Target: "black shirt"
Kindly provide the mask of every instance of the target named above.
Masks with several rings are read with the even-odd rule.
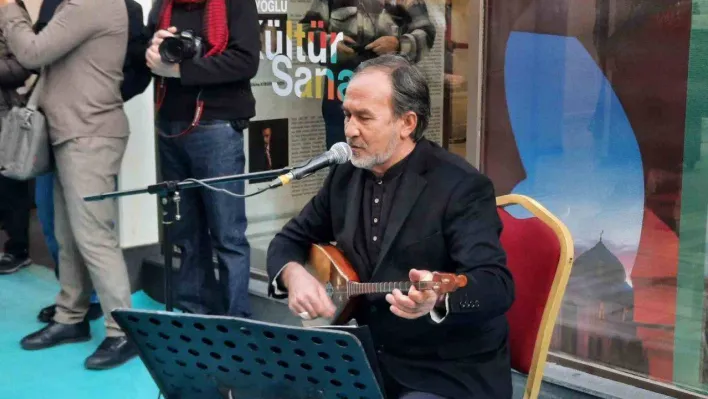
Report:
[[[365,282],[369,280],[378,261],[387,224],[401,178],[408,164],[408,160],[418,147],[416,146],[411,154],[391,167],[383,176],[378,176],[369,171],[363,174],[364,181],[360,217],[361,217],[354,242],[354,249],[366,262],[365,267],[367,274],[359,276],[360,280]],[[277,279],[278,289],[282,291],[286,289],[281,280]],[[356,317],[363,321],[364,314]]]
[[[182,61],[180,65],[181,78],[166,78],[166,91],[164,100],[159,112],[159,118],[172,121],[191,121],[195,115],[197,96],[202,88],[201,98],[204,102],[203,120],[226,120],[249,119],[255,115],[255,100],[250,87],[250,81],[255,75],[258,69],[260,53],[260,30],[256,5],[253,1],[227,0],[229,39],[227,49],[221,54],[208,57]],[[173,4],[171,24],[180,31],[191,30],[196,35],[202,38],[207,52],[209,48],[204,22],[205,5],[179,4]],[[151,36],[155,32],[163,2],[159,1],[153,6],[148,26]]]
[[[381,176],[377,176],[372,172],[365,173],[363,187],[361,220],[355,245],[356,250],[364,259],[368,260],[366,267],[368,276],[360,276],[364,282],[369,279],[378,261],[385,232],[402,174],[404,173],[411,154],[394,165]]]
[[[361,220],[355,239],[355,249],[366,262],[365,268],[367,272],[367,276],[359,276],[362,281],[369,281],[376,265],[381,251],[381,247],[386,231],[386,227],[397,195],[406,195],[406,193],[399,193],[400,182],[409,162],[411,155],[418,147],[417,145],[413,152],[386,171],[383,176],[378,176],[371,172],[364,173]],[[405,391],[405,387],[393,378],[383,367],[381,371],[386,392],[393,397],[397,397]],[[365,305],[360,307],[356,313],[356,319],[361,324],[368,324],[369,318],[374,316],[370,312],[368,299],[364,298],[360,303]]]

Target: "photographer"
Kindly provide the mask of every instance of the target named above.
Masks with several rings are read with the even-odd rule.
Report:
[[[326,66],[333,72],[335,89],[339,86],[338,77],[341,71],[353,71],[364,61],[386,54],[399,54],[416,63],[423,59],[433,45],[436,34],[435,27],[430,20],[425,0],[405,0],[401,1],[389,0],[313,0],[309,10],[299,23],[305,25],[306,30],[315,32],[314,39],[319,42],[319,35],[316,29],[309,28],[312,22],[323,21],[326,33],[341,33],[345,36],[343,41],[338,42],[335,62],[328,58]],[[342,110],[342,101],[335,96],[332,100],[323,95],[322,112],[326,127],[326,144],[328,149],[337,142],[345,141],[344,128],[344,116]],[[325,88],[330,84],[329,79],[325,79]]]
[[[260,44],[258,16],[255,2],[246,0],[160,0],[153,7],[148,25],[155,33],[146,54],[147,65],[156,77],[157,128],[159,137],[160,166],[163,180],[199,179],[243,173],[245,163],[243,130],[248,126],[248,120],[255,115],[255,101],[250,86],[250,80],[258,72]],[[180,206],[182,220],[174,225],[173,238],[181,253],[181,266],[175,280],[175,306],[183,311],[201,314],[225,314],[241,317],[251,317],[248,290],[250,271],[250,247],[245,235],[247,224],[244,201],[203,188],[182,191]],[[235,182],[219,186],[232,192],[244,194],[244,182]],[[219,280],[217,284],[212,260],[213,251],[218,260]]]

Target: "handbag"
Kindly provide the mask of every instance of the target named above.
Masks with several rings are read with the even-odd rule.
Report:
[[[54,167],[53,157],[46,118],[44,114],[38,109],[39,96],[44,86],[45,74],[43,69],[25,106],[13,106],[10,110],[2,119],[0,133],[0,174],[6,177],[17,180],[29,180],[38,176],[52,171]]]

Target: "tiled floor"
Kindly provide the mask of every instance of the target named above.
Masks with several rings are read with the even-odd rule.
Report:
[[[116,369],[98,372],[85,370],[83,366],[84,359],[92,353],[105,336],[102,318],[91,323],[93,338],[90,342],[60,346],[42,351],[28,352],[20,349],[19,340],[25,335],[44,326],[36,318],[37,311],[53,301],[58,285],[51,270],[41,266],[32,266],[14,274],[0,276],[0,398],[15,399],[65,398],[78,399],[90,398],[113,399],[157,399],[158,390],[141,361],[137,358]],[[161,309],[161,305],[142,293],[136,293],[133,297],[134,307],[144,309]]]

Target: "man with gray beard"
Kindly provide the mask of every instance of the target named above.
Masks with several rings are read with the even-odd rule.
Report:
[[[439,295],[436,291],[411,289],[405,293],[398,290],[384,296],[365,295],[353,316],[359,325],[367,325],[376,347],[387,396],[393,399],[488,398],[510,398],[512,391],[506,313],[514,300],[514,285],[499,238],[502,226],[497,213],[494,189],[491,181],[464,160],[423,137],[430,118],[430,95],[426,80],[418,69],[402,56],[384,55],[361,64],[349,84],[343,105],[346,137],[353,150],[352,163],[333,166],[321,190],[273,239],[268,251],[269,295],[287,299],[291,311],[302,318],[332,317],[336,310],[323,285],[304,268],[311,245],[336,242],[338,248],[353,266],[361,282],[425,281],[432,279],[432,272],[444,272],[467,276],[467,285],[452,293]]]

